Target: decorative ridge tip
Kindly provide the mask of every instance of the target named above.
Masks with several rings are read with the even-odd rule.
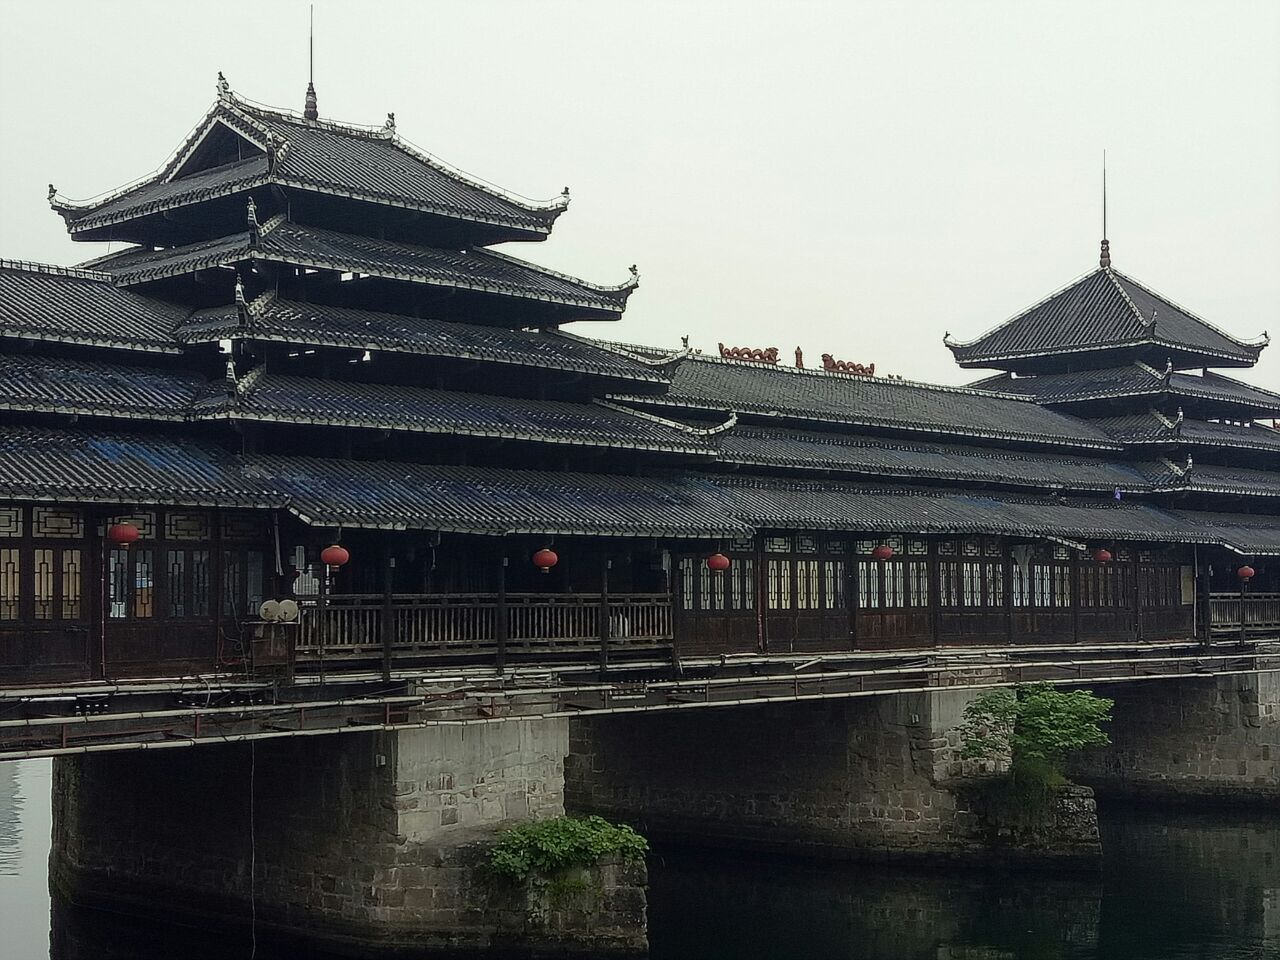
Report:
[[[313,121],[318,119],[318,104],[316,91],[313,82],[309,80],[306,91],[304,105],[303,116],[305,120]]]
[[[230,99],[231,95],[230,85],[223,72],[219,71],[217,75],[216,87],[218,99],[222,101]]]
[[[1101,242],[1099,262],[1100,269],[1110,269],[1111,265],[1110,245],[1109,240],[1104,238]]]

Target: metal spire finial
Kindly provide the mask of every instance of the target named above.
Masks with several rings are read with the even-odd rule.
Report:
[[[309,54],[309,80],[305,98],[303,115],[306,120],[318,120],[317,98],[314,83],[314,4],[310,9]]]
[[[1105,269],[1111,266],[1109,243],[1107,236],[1107,195],[1106,172],[1106,152],[1104,148],[1103,155],[1102,180],[1102,237],[1099,263],[1100,267]]]

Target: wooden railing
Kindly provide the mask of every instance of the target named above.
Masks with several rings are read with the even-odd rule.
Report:
[[[1230,592],[1226,593],[1211,593],[1210,598],[1210,618],[1211,630],[1216,634],[1241,632],[1242,624],[1241,614],[1243,601],[1243,629],[1248,635],[1280,630],[1280,593],[1246,593]]]
[[[500,601],[496,594],[418,594],[372,595],[337,594],[303,605],[298,632],[297,649],[299,656],[329,655],[371,655],[383,649],[383,626],[389,614],[392,627],[391,653],[398,656],[433,653],[461,653],[498,648]],[[512,594],[505,596],[506,648],[511,651],[600,645],[602,602],[599,594]],[[664,594],[610,594],[608,599],[609,637],[614,644],[645,644],[669,642],[673,637],[671,596]]]

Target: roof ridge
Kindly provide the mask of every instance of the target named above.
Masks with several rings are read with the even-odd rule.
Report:
[[[99,206],[117,199],[145,185],[163,180],[176,162],[197,140],[202,130],[217,113],[222,104],[220,97],[213,104],[188,132],[179,145],[156,169],[118,187],[109,189],[86,199],[73,201],[65,199],[59,201],[57,192],[51,190],[49,200],[55,210],[77,211]]]
[[[107,282],[112,282],[111,276],[107,273],[85,269],[83,265],[76,267],[67,267],[59,265],[33,261],[16,260],[0,258],[0,269],[11,270],[18,270],[22,272],[61,276]]]
[[[707,438],[732,429],[737,425],[737,412],[730,411],[729,417],[724,422],[713,427],[703,428],[662,417],[656,414],[612,402],[604,398],[593,398],[592,404],[614,410],[667,427],[692,436]]]
[[[503,252],[483,247],[468,251],[474,255],[489,256],[501,259],[516,265],[530,268],[556,278],[578,284],[600,293],[613,293],[633,290],[639,286],[639,276],[633,265],[631,278],[623,283],[614,285],[597,284]]]
[[[691,348],[686,347],[661,356],[646,356],[640,351],[657,350],[641,344],[633,344],[592,338],[556,328],[548,332],[623,356],[638,363],[655,367],[666,366],[692,354]]]
[[[1129,307],[1133,314],[1140,324],[1144,332],[1150,328],[1150,333],[1154,334],[1154,329],[1148,322],[1130,296],[1120,283],[1117,277],[1123,277],[1123,275],[1109,266],[1102,269],[1113,286],[1119,293],[1123,300]],[[1148,338],[1154,340],[1154,335]]]
[[[1241,340],[1215,324],[1201,317],[1191,310],[1164,294],[1157,291],[1138,280],[1118,270],[1112,268],[1116,276],[1134,284],[1152,296],[1164,301],[1194,321],[1202,324],[1233,343],[1243,348],[1259,346],[1259,342]],[[1269,336],[1264,333],[1258,340],[1263,340],[1262,346],[1269,344]]]
[[[370,140],[386,142],[423,163],[470,186],[518,206],[531,213],[546,213],[566,209],[569,199],[563,194],[549,201],[537,201],[485,180],[439,158],[403,137],[395,129],[384,124],[378,125],[358,124],[330,119],[310,120],[290,109],[277,107],[253,101],[234,93],[228,93],[232,103],[239,104],[247,113],[260,112],[275,121]]]
[[[1106,268],[1097,267],[1074,278],[1033,303],[1011,314],[1004,319],[996,323],[968,341],[955,341],[949,340],[949,334],[944,334],[944,344],[951,349],[961,349],[972,346],[1012,321],[1033,310],[1049,302],[1075,285],[1097,273],[1103,272]]]
[[[701,353],[693,353],[678,359],[716,363],[742,368],[763,370],[794,375],[807,375],[822,379],[891,385],[986,397],[993,397],[1034,403],[1026,395],[979,389],[965,385],[946,385],[886,376],[882,377],[806,368],[713,356]]]

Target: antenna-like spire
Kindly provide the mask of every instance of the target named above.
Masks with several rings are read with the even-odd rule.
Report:
[[[318,119],[317,97],[314,85],[314,5],[311,5],[310,12],[309,47],[309,80],[305,98],[303,117],[308,120],[314,120]]]
[[[1109,241],[1107,237],[1107,195],[1106,172],[1106,152],[1104,148],[1103,154],[1102,177],[1102,237],[1099,264],[1101,268],[1109,268],[1111,264]]]

